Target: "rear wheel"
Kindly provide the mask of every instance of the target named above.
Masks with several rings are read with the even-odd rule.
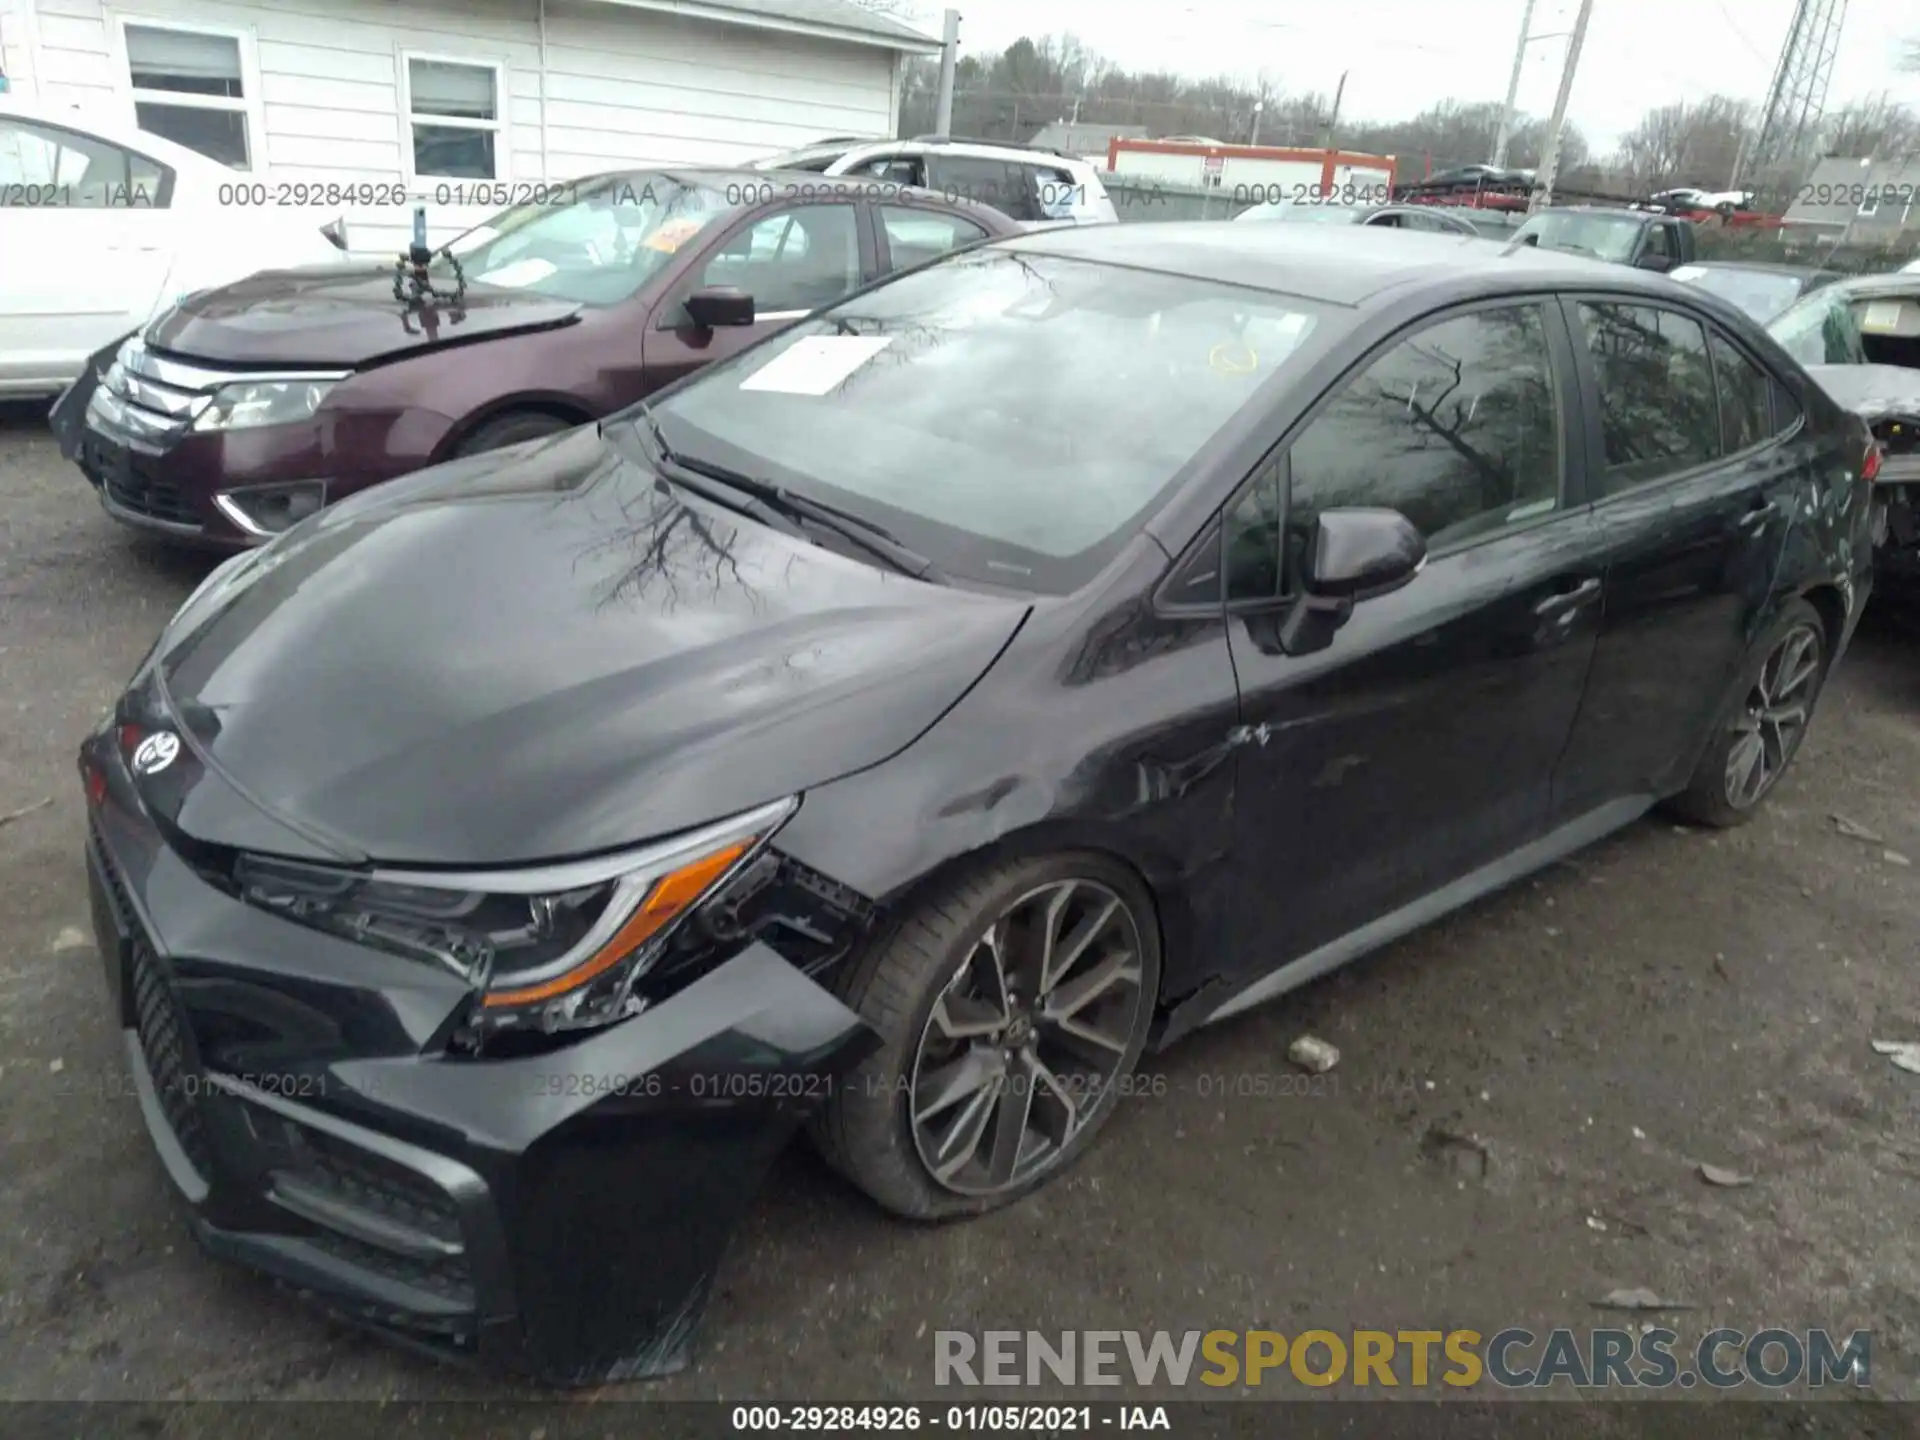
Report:
[[[1828,643],[1821,615],[1810,603],[1796,600],[1752,649],[1736,703],[1722,722],[1686,790],[1670,802],[1670,809],[1682,818],[1716,829],[1746,824],[1783,775],[1802,743],[1827,671]]]
[[[1129,871],[1100,855],[1068,854],[1006,863],[957,882],[915,907],[851,976],[846,999],[884,1037],[880,1050],[838,1087],[814,1131],[826,1159],[889,1210],[913,1218],[930,1219],[989,1211],[1030,1192],[1070,1166],[1106,1120],[1143,1050],[1158,988],[1160,959],[1149,897]]]
[[[496,417],[480,425],[457,444],[452,453],[452,458],[464,458],[565,431],[574,428],[576,422],[549,413],[537,411],[513,411]]]

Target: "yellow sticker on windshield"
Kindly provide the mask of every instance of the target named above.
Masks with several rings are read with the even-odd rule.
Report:
[[[1253,348],[1240,342],[1223,342],[1213,347],[1208,358],[1209,367],[1219,373],[1237,375],[1253,373],[1258,367],[1258,354]]]
[[[662,225],[642,242],[645,248],[670,254],[676,251],[698,232],[703,226],[703,220],[688,218],[675,218]]]

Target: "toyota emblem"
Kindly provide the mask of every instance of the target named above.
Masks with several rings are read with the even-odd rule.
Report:
[[[134,750],[131,761],[132,772],[137,776],[150,776],[166,769],[176,758],[180,749],[179,737],[171,732],[161,731],[148,736]]]

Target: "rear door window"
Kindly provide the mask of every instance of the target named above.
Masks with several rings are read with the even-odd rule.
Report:
[[[1722,453],[1719,409],[1704,329],[1697,320],[1660,307],[1581,301],[1576,308],[1596,376],[1604,452],[1600,491],[1612,494],[1714,461]]]
[[[880,205],[877,210],[886,239],[892,269],[902,269],[931,260],[958,247],[984,239],[988,233],[985,228],[950,212],[904,206]]]
[[[928,159],[928,182],[931,188],[948,195],[988,205],[1017,220],[1030,221],[1040,219],[1034,183],[1023,166],[993,159],[935,154]]]
[[[79,132],[0,116],[0,208],[149,209],[170,205],[173,171],[136,152]]]

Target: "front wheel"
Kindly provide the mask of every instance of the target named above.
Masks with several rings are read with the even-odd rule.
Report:
[[[845,998],[884,1038],[879,1051],[840,1083],[813,1132],[826,1160],[888,1209],[916,1220],[979,1213],[1010,1203],[1067,1169],[1108,1118],[1145,1045],[1160,981],[1158,933],[1147,892],[1125,868],[1100,855],[1070,854],[1009,862],[958,881],[920,902],[852,973]]]
[[[1680,817],[1712,828],[1727,828],[1748,822],[1785,772],[1802,743],[1828,669],[1827,631],[1818,611],[1806,601],[1793,601],[1750,653],[1739,698],[1716,732],[1688,787],[1669,806]]]

